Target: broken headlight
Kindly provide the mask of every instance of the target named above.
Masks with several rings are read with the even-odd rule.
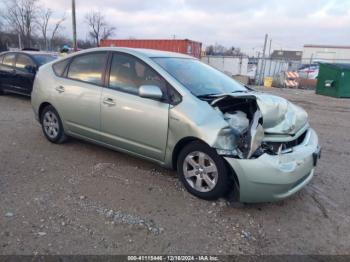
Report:
[[[228,127],[221,129],[218,135],[215,143],[214,146],[216,148],[219,155],[233,156],[237,156],[239,155],[239,151],[237,149],[238,142],[237,135],[233,129],[229,127]]]

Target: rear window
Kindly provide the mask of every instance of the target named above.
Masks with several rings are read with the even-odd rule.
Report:
[[[6,54],[3,60],[3,63],[4,65],[13,66],[15,61],[15,54],[13,53],[9,54]]]
[[[32,56],[34,57],[34,58],[39,65],[43,65],[52,61],[56,60],[59,57],[55,55],[49,55],[51,54],[46,55],[40,54],[36,54]]]
[[[16,67],[17,68],[24,69],[25,67],[29,65],[34,66],[35,66],[35,65],[31,59],[28,56],[20,54],[17,56]]]
[[[107,52],[99,52],[97,53],[92,53],[81,55],[74,57],[69,67],[68,78],[98,85],[102,85],[103,81],[102,77],[104,72],[107,58]]]
[[[69,59],[68,59],[61,61],[54,64],[53,67],[54,73],[58,76],[63,76],[63,74],[69,62]]]

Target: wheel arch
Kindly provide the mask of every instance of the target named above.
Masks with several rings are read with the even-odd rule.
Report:
[[[238,189],[240,188],[240,183],[237,175],[233,167],[224,159],[225,164],[228,170],[230,171],[231,177],[233,180]]]
[[[46,108],[48,106],[52,106],[52,104],[48,102],[44,102],[40,104],[38,112],[38,116],[40,123],[41,121],[42,113],[45,107]]]
[[[183,148],[190,143],[195,142],[193,141],[198,141],[209,146],[206,142],[198,138],[194,137],[185,137],[178,141],[174,148],[172,156],[172,167],[176,172],[177,170],[177,161],[182,148]],[[233,167],[224,159],[223,159],[226,166],[230,173],[230,177],[231,177],[234,183],[238,190],[240,187],[240,185],[238,177]]]
[[[175,146],[172,155],[172,167],[176,172],[177,168],[177,163],[179,155],[181,151],[184,147],[190,143],[194,142],[195,141],[199,141],[205,144],[207,144],[202,140],[198,138],[194,137],[185,137],[178,141]]]

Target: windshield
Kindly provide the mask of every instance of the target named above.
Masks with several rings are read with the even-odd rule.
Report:
[[[58,58],[56,55],[52,55],[46,54],[47,55],[39,54],[35,54],[37,55],[33,55],[34,59],[36,60],[39,65],[42,65],[50,62]]]
[[[196,96],[216,95],[219,94],[237,92],[246,92],[247,90],[245,87],[223,73],[199,61],[194,59],[180,58],[154,58],[152,59]]]

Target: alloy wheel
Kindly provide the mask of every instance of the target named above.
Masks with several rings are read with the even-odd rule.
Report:
[[[56,114],[51,111],[47,111],[44,115],[43,120],[43,124],[44,130],[46,134],[49,138],[54,139],[58,136],[59,132],[59,123]]]
[[[187,155],[183,163],[183,173],[186,180],[189,185],[194,189],[200,192],[208,192],[212,190],[216,186],[218,179],[218,170],[216,165],[212,158],[203,152],[196,151]]]

